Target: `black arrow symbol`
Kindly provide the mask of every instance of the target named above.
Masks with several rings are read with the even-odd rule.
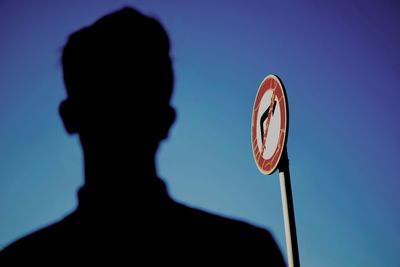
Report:
[[[266,110],[261,117],[260,121],[261,137],[263,137],[265,132],[264,131],[264,123],[266,119],[267,119],[269,114],[269,110],[271,106],[271,104]],[[274,103],[272,109],[272,114],[274,114],[275,109],[277,102],[278,101],[274,101]]]

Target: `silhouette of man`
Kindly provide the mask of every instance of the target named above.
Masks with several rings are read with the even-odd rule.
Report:
[[[190,266],[201,263],[211,265],[243,262],[247,265],[285,266],[279,249],[269,232],[242,222],[221,217],[177,203],[169,197],[163,182],[157,176],[155,166],[155,154],[160,141],[167,137],[169,129],[175,118],[175,111],[169,104],[173,87],[173,73],[169,50],[168,36],[158,21],[143,15],[131,8],[123,8],[72,34],[63,50],[62,60],[64,79],[68,97],[60,104],[60,113],[67,132],[79,135],[84,155],[85,184],[79,191],[79,204],[76,210],[57,223],[29,235],[11,244],[0,253],[0,265],[24,263],[56,266],[67,263],[82,264],[103,264],[110,261],[126,265],[140,264],[148,266],[161,262],[169,266],[180,265]]]

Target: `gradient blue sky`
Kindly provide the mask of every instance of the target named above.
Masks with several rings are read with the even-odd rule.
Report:
[[[76,207],[76,191],[83,182],[81,151],[76,137],[66,136],[57,112],[58,104],[65,97],[59,60],[62,47],[70,33],[109,12],[128,4],[160,20],[170,33],[176,78],[173,102],[178,112],[178,119],[158,155],[159,174],[166,181],[173,196],[182,202],[270,229],[282,249],[286,254],[278,174],[264,176],[259,173],[252,157],[250,133],[252,105],[259,85],[267,74],[274,73],[280,76],[286,87],[289,100],[290,126],[288,144],[301,262],[303,266],[400,266],[398,251],[400,247],[400,203],[398,195],[400,158],[398,154],[400,130],[398,119],[400,112],[399,98],[400,70],[400,5],[395,1],[319,1],[313,0],[291,1],[97,1],[40,1],[40,5],[27,1],[2,0],[0,4],[0,247],[32,231],[58,220]]]

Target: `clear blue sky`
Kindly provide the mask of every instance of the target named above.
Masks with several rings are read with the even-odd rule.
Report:
[[[173,196],[182,202],[227,216],[242,219],[271,230],[285,254],[284,232],[278,174],[264,176],[259,173],[252,157],[250,131],[252,106],[259,85],[266,74],[275,73],[281,77],[286,87],[289,100],[290,126],[288,144],[301,262],[303,267],[400,266],[400,203],[398,195],[400,158],[397,152],[400,147],[399,106],[400,62],[400,5],[395,1],[318,1],[314,0],[292,1],[97,1],[42,1],[36,6],[33,1],[17,1],[5,0],[0,2],[0,246],[4,246],[19,237],[61,218],[76,207],[76,192],[83,181],[81,152],[76,137],[66,136],[57,112],[58,104],[65,97],[59,60],[64,43],[71,32],[94,21],[102,15],[128,4],[161,20],[170,34],[176,79],[173,102],[178,112],[178,119],[158,155],[159,174],[166,181]]]

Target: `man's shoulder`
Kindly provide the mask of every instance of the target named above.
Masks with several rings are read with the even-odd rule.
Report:
[[[246,256],[253,257],[254,260],[258,260],[277,263],[270,266],[284,266],[284,262],[279,248],[272,235],[268,230],[244,221],[230,218],[218,215],[199,209],[180,204],[178,204],[177,208],[181,214],[182,228],[191,233],[190,238],[196,239],[210,247],[216,249],[220,252],[226,251],[232,256],[235,252],[238,257]]]
[[[183,220],[187,225],[198,228],[203,228],[212,231],[217,231],[221,233],[227,233],[231,234],[234,233],[252,235],[257,236],[272,237],[268,230],[244,221],[242,220],[230,218],[197,208],[186,205],[185,204],[177,203],[176,208],[183,218]]]
[[[59,221],[38,230],[21,238],[16,240],[0,251],[0,263],[9,262],[27,262],[31,259],[37,258],[48,257],[52,252],[52,250],[57,250],[57,244],[62,243],[65,236],[66,231],[71,220],[71,216],[67,216],[67,217]]]

